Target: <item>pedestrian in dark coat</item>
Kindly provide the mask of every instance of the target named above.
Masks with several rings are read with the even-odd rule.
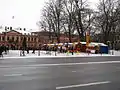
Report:
[[[3,57],[3,50],[4,52],[3,48],[4,49],[1,45],[0,47],[0,57]]]
[[[29,46],[27,49],[27,54],[29,54]]]

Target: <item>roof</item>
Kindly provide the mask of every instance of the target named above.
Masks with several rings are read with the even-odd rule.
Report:
[[[109,46],[103,43],[100,43],[92,42],[91,41],[90,46]]]
[[[26,34],[27,35],[32,33],[27,31],[21,30],[16,30],[18,29],[13,30],[9,30],[5,31],[6,30],[1,28],[0,31],[0,33],[6,32],[15,31],[24,35]]]
[[[54,35],[56,34],[54,32],[44,31],[39,31],[37,32],[32,32],[30,33],[36,34],[45,35],[43,36],[48,36],[49,34]]]
[[[21,34],[21,33],[14,30],[11,30],[6,32],[9,33],[13,31],[14,32]]]
[[[30,32],[22,30],[14,30],[16,31],[23,34],[23,35],[28,34],[26,35],[31,34]]]
[[[2,33],[6,31],[4,29],[0,29],[0,33]]]
[[[109,46],[103,43],[92,42],[88,45],[91,46]],[[86,44],[86,42],[79,42],[82,44]],[[75,42],[75,44],[78,44],[78,42]]]
[[[86,42],[79,42],[82,44],[86,44]],[[78,44],[78,42],[73,43],[76,44]]]

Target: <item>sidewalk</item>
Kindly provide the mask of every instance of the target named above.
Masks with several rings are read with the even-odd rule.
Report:
[[[6,56],[4,53],[4,57],[29,57],[38,56],[38,53],[39,51],[35,51],[35,55],[34,52],[33,54],[31,49],[29,52],[29,53],[28,55],[26,50],[25,52],[25,56],[20,56],[20,50],[9,50],[9,52]],[[46,54],[46,51],[40,51],[40,57],[41,56],[48,56],[50,54]],[[52,53],[53,55],[53,52]]]
[[[40,51],[40,55],[39,57],[38,54],[39,51],[35,51],[35,54],[32,53],[32,49],[29,53],[28,55],[26,51],[25,52],[25,56],[20,56],[20,51],[18,50],[10,50],[8,54],[6,56],[5,53],[3,58],[60,58],[64,57],[62,58],[67,57],[96,57],[100,56],[98,57],[103,56],[120,56],[120,51],[114,51],[114,55],[108,54],[101,54],[103,55],[99,54],[89,54],[89,55],[86,53],[74,53],[74,55],[73,55],[70,53],[56,53],[56,55],[55,57],[55,52],[52,51],[46,54],[46,51]]]

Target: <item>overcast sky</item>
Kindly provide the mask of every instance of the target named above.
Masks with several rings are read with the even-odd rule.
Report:
[[[16,27],[20,27],[32,29],[37,29],[38,27],[37,28],[36,23],[40,18],[40,13],[42,12],[40,12],[43,6],[44,6],[44,2],[47,0],[0,0],[0,25],[7,26],[12,26],[16,28]],[[95,8],[95,5],[98,0],[90,0],[88,1],[92,3],[90,3],[91,5],[91,7]],[[14,19],[12,19],[12,16],[14,16]]]

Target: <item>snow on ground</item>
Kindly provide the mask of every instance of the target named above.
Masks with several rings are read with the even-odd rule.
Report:
[[[111,50],[110,52],[112,53],[113,51],[113,55],[118,56],[120,56],[120,51]]]
[[[112,55],[112,51],[110,51],[110,54],[101,54],[103,55],[99,54],[89,54],[89,55],[86,53],[81,53],[83,52],[78,53],[74,53],[74,55],[73,55],[70,53],[58,53],[57,51],[56,55],[57,53],[57,56],[55,56],[55,52],[51,51],[52,52],[40,51],[40,55],[39,57],[38,54],[39,51],[35,51],[35,54],[32,53],[32,49],[29,53],[28,55],[26,51],[25,52],[25,56],[20,56],[20,51],[18,50],[10,50],[8,54],[6,56],[4,53],[4,58],[40,58],[40,57],[44,58],[45,56],[45,58],[56,57],[58,58],[59,57],[90,57],[103,56],[120,56],[120,51],[113,51],[114,53],[114,55]]]

